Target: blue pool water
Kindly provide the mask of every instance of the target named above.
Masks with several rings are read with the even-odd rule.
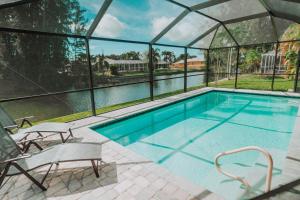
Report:
[[[277,183],[275,178],[281,174],[284,160],[300,103],[300,99],[272,96],[258,95],[213,91],[164,107],[110,124],[99,126],[94,128],[97,132],[143,156],[163,166],[175,174],[219,194],[228,199],[234,199],[239,197],[243,191],[239,182],[231,180],[217,172],[214,165],[214,157],[221,152],[241,147],[253,145],[264,148],[272,154],[274,160],[273,185]],[[241,176],[252,178],[257,176],[257,180],[252,180],[255,184],[263,177],[259,176],[258,170],[266,170],[267,163],[262,155],[256,152],[244,152],[236,155],[224,157],[221,161],[223,168]],[[264,184],[258,187],[263,188]]]

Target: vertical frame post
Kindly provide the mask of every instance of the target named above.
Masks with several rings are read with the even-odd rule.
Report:
[[[187,92],[187,47],[185,47],[184,50],[184,55],[185,53],[184,60],[184,92]]]
[[[240,48],[238,45],[237,50],[237,54],[236,63],[235,78],[235,89],[237,89],[237,83],[238,77],[239,63],[240,52]]]
[[[90,94],[92,110],[93,116],[96,116],[95,100],[94,95],[94,88],[93,73],[92,69],[90,53],[89,40],[88,38],[85,38],[86,48],[87,57],[89,70],[89,80],[90,80],[89,84]]]
[[[298,56],[296,70],[295,78],[294,87],[294,92],[297,92],[298,79],[299,75],[300,63],[300,49],[298,52]]]
[[[271,88],[272,92],[274,89],[274,84],[276,71],[277,59],[278,53],[279,43],[277,42],[276,44],[275,55],[273,67],[272,81]]]
[[[150,89],[149,87],[150,91],[150,96],[152,102],[154,100],[154,96],[153,92],[154,88],[154,79],[153,70],[154,72],[153,63],[153,49],[152,44],[149,44],[149,61],[148,65],[149,71],[149,77]]]
[[[205,81],[206,83],[206,87],[208,87],[209,79],[209,69],[210,61],[210,57],[209,48],[207,51],[207,59],[206,63],[207,61],[206,66],[206,77]]]

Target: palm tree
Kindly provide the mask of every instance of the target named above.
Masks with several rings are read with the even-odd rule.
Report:
[[[121,54],[121,58],[123,59],[130,60],[139,60],[141,56],[140,53],[141,52],[136,51],[138,52],[134,51],[131,51]]]
[[[170,51],[164,51],[162,52],[163,60],[168,63],[168,65],[172,63],[173,63],[176,58],[174,52]]]
[[[152,60],[154,68],[155,70],[157,68],[157,64],[160,59],[161,59],[160,54],[160,49],[156,48],[154,49],[152,49]],[[149,53],[148,54],[149,56]]]
[[[260,65],[261,57],[261,53],[259,52],[255,49],[251,49],[247,51],[245,57],[245,61],[247,69],[247,71],[251,73],[256,72],[258,72]]]
[[[106,62],[105,57],[103,53],[101,54],[103,55],[99,55],[97,58],[97,70],[98,72],[102,72],[102,76],[104,76],[105,72],[109,70],[109,65],[107,61]]]

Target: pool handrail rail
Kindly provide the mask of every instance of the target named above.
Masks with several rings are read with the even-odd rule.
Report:
[[[271,189],[272,176],[273,166],[273,159],[270,153],[266,150],[260,147],[256,146],[246,146],[244,147],[227,151],[220,153],[215,157],[215,165],[218,172],[233,179],[235,179],[239,181],[248,187],[251,187],[249,183],[243,178],[232,174],[221,169],[221,166],[219,162],[219,159],[224,156],[233,154],[246,151],[258,151],[264,155],[268,161],[268,165],[267,172],[265,187],[265,192],[269,192]]]

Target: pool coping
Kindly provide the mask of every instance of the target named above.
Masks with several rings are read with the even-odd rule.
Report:
[[[300,105],[298,111],[296,118],[295,123],[295,124],[290,141],[288,148],[288,150],[285,161],[284,166],[281,183],[284,184],[294,181],[300,178],[300,142],[299,144],[300,138]],[[299,198],[300,200],[300,196],[299,194]]]
[[[172,96],[157,100],[153,102],[162,102],[152,106],[147,106],[141,110],[137,110],[127,113],[112,117],[108,120],[103,122],[93,124],[88,127],[93,131],[97,128],[133,117],[150,111],[156,110],[160,108],[174,104],[185,100],[211,92],[216,91],[224,92],[241,93],[245,94],[271,96],[283,97],[296,98],[300,98],[300,94],[296,93],[287,92],[271,91],[253,90],[243,89],[232,89],[222,88],[207,87]],[[300,144],[292,142],[295,141],[294,137],[300,138],[300,105],[299,110],[296,119],[295,126],[290,143],[288,147],[288,151],[284,165],[281,184],[283,184],[291,181],[295,179],[295,175],[300,173]],[[127,148],[109,139],[102,135],[104,137],[108,140],[119,145],[123,148]],[[103,114],[97,116],[104,117],[108,117],[109,113]],[[125,107],[124,110],[128,110]],[[297,156],[294,156],[296,152]],[[297,173],[294,173],[296,169]],[[148,102],[143,104],[150,103]],[[115,111],[109,112],[111,113]]]

